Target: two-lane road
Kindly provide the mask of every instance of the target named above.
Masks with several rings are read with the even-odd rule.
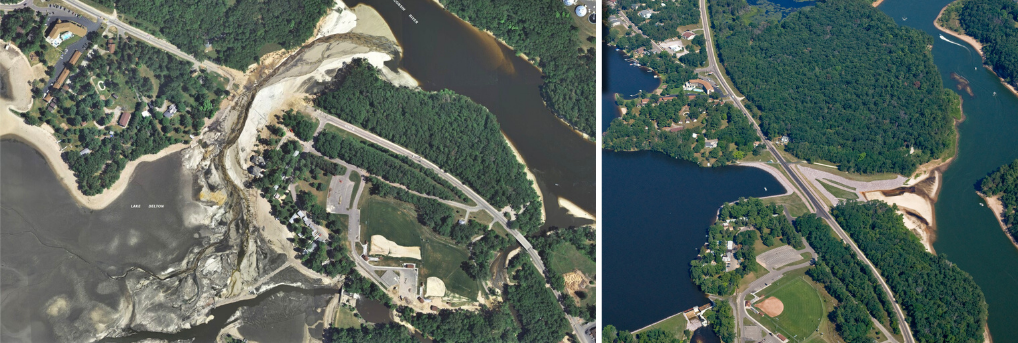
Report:
[[[700,4],[701,20],[703,24],[709,65],[710,70],[714,73],[726,94],[732,95],[733,102],[747,117],[752,124],[756,132],[771,153],[794,183],[813,205],[817,215],[826,221],[851,248],[858,258],[866,264],[874,272],[884,291],[892,302],[906,343],[914,343],[914,339],[904,315],[892,292],[881,274],[856,245],[852,239],[843,230],[829,213],[826,206],[801,179],[778,152],[771,142],[764,135],[750,113],[739,99],[735,98],[734,86],[729,85],[718,67],[717,55],[714,50],[715,46],[711,32],[706,0],[699,0]],[[736,311],[736,322],[741,323],[741,316],[745,313],[744,309]]]

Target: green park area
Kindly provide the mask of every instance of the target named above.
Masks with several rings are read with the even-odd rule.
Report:
[[[337,307],[332,326],[339,328],[357,328],[361,326],[360,321],[357,314],[353,311],[344,306],[341,305]]]
[[[448,291],[470,299],[475,299],[479,289],[478,282],[468,276],[461,266],[470,256],[469,251],[464,247],[456,244],[449,238],[441,236],[417,222],[417,214],[413,205],[393,199],[364,194],[368,197],[361,209],[362,240],[366,241],[373,235],[380,235],[401,246],[420,247],[423,260],[420,264],[420,281],[433,276],[442,279]]]
[[[557,244],[549,254],[549,263],[550,267],[560,274],[566,274],[578,270],[588,276],[593,276],[596,272],[596,264],[582,252],[577,249],[573,244]]]
[[[691,332],[686,331],[687,321],[684,315],[680,313],[655,324],[639,332],[645,332],[656,329],[662,330],[670,336],[682,342],[685,342],[691,334]]]
[[[810,212],[806,204],[804,203],[799,195],[793,193],[788,195],[771,197],[760,199],[766,204],[777,204],[786,208],[791,216],[796,217],[800,216],[806,213]]]
[[[824,341],[819,333],[823,331],[825,336],[831,337],[834,333],[833,328],[826,315],[833,309],[834,300],[825,294],[821,286],[813,282],[805,274],[805,269],[790,273],[755,295],[761,299],[753,304],[759,306],[760,302],[772,297],[777,298],[783,305],[783,309],[779,315],[772,317],[761,312],[749,311],[751,316],[766,327],[770,331],[782,334],[792,342]]]

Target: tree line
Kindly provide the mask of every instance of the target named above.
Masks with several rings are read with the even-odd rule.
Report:
[[[360,167],[372,174],[384,179],[404,186],[413,191],[447,200],[463,201],[467,198],[458,188],[454,187],[431,170],[379,146],[369,142],[343,136],[332,131],[324,130],[314,138],[314,149],[329,158],[337,158],[346,162]]]
[[[1007,232],[1018,242],[1018,159],[1009,164],[1004,165],[999,168],[980,181],[980,188],[984,194],[991,197],[998,196],[1004,207],[1002,215],[1004,224],[1007,228]]]
[[[818,256],[816,265],[808,270],[807,274],[814,280],[824,285],[829,294],[840,302],[829,316],[839,335],[848,342],[871,342],[866,336],[873,327],[870,316],[883,323],[888,323],[896,335],[900,330],[894,311],[894,305],[885,294],[876,277],[867,266],[860,261],[846,244],[838,239],[831,228],[821,219],[812,213],[808,213],[796,219],[795,226],[805,237]]]
[[[47,47],[48,43],[44,38],[45,23],[48,17],[41,14],[30,8],[22,8],[11,11],[5,11],[0,20],[0,40],[8,42],[18,47],[24,55],[29,56],[33,53],[44,51]],[[10,1],[18,2],[15,0],[5,0]],[[42,58],[43,54],[37,55]]]
[[[576,129],[592,137],[596,128],[595,92],[596,84],[596,48],[582,49],[577,28],[573,23],[573,14],[561,2],[540,0],[500,1],[490,0],[441,0],[442,5],[451,12],[480,29],[488,31],[531,59],[541,69],[543,84],[539,87],[549,109]]]
[[[416,209],[417,219],[420,224],[431,229],[440,235],[451,238],[458,244],[464,245],[470,242],[472,238],[482,233],[485,227],[472,220],[468,223],[459,224],[455,211],[449,206],[437,200],[416,195],[405,190],[391,185],[371,175],[368,180],[371,184],[371,194],[386,198],[391,198],[414,205]]]
[[[891,172],[908,175],[921,164],[940,157],[952,147],[955,135],[951,117],[951,92],[945,89],[927,48],[934,39],[920,30],[899,26],[888,16],[865,1],[857,0],[818,2],[815,7],[793,13],[783,20],[758,22],[742,17],[750,9],[745,0],[719,0],[710,7],[720,58],[735,84],[762,113],[759,117],[762,132],[773,139],[785,135],[792,139],[785,149],[797,157],[808,160],[824,160],[839,164],[839,169],[859,173]]]
[[[517,160],[503,136],[495,117],[485,108],[466,97],[447,90],[436,92],[424,92],[405,87],[398,87],[380,79],[376,69],[362,59],[356,59],[338,72],[336,82],[314,99],[315,105],[330,114],[374,133],[419,154],[460,179],[498,209],[510,205],[518,214],[512,224],[526,234],[542,226],[540,200],[526,176],[523,165]]]
[[[988,312],[983,293],[972,277],[942,256],[927,252],[917,237],[905,227],[901,216],[895,212],[896,208],[880,201],[864,202],[847,202],[832,208],[832,215],[884,277],[904,311],[915,339],[919,342],[962,342],[983,341],[983,332]]]
[[[244,0],[230,1],[208,0],[174,1],[122,0],[93,0],[98,4],[115,9],[122,18],[131,25],[165,38],[183,51],[200,59],[208,59],[238,70],[245,70],[249,64],[255,63],[262,54],[283,48],[290,49],[298,46],[310,37],[318,21],[335,2],[330,0]]]
[[[529,241],[542,259],[551,265],[551,253],[563,244],[570,244],[592,261],[596,263],[596,230],[589,226],[551,229],[546,235],[529,237]],[[596,305],[589,305],[584,308],[579,307],[571,296],[566,293],[564,276],[553,268],[547,267],[545,271],[545,276],[552,288],[562,293],[561,302],[567,313],[575,317],[582,318],[587,321],[593,321],[596,317]]]
[[[987,64],[991,66],[995,73],[1011,86],[1018,87],[1018,28],[1015,24],[1018,19],[1018,3],[1006,0],[964,0],[958,16],[959,23],[964,34],[971,36],[983,44],[982,50]]]

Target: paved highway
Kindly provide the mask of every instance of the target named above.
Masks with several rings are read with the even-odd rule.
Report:
[[[914,339],[903,313],[892,292],[884,279],[876,268],[861,251],[850,237],[843,230],[829,213],[825,203],[819,201],[817,197],[788,164],[762,132],[749,112],[739,100],[735,98],[733,87],[729,85],[718,67],[717,55],[714,50],[715,45],[712,40],[709,17],[707,10],[706,0],[700,0],[701,21],[704,27],[704,37],[706,42],[709,68],[718,79],[726,94],[730,94],[734,103],[749,119],[758,135],[771,153],[785,171],[812,204],[818,216],[825,220],[852,249],[860,260],[872,269],[885,292],[893,303],[898,320],[906,343],[914,343]],[[741,323],[741,316],[745,313],[744,306],[742,310],[737,310],[736,323]]]
[[[383,147],[398,154],[405,156],[431,170],[444,179],[461,190],[482,209],[489,212],[493,218],[505,227],[510,234],[514,237],[530,256],[533,263],[544,276],[545,267],[539,255],[526,238],[517,230],[509,228],[508,222],[501,212],[451,174],[447,173],[435,164],[419,156],[407,149],[372,133],[307,105],[304,109],[306,113],[311,113],[323,123],[330,123],[363,139]],[[585,334],[584,326],[580,322],[580,320],[567,314],[566,316],[577,336],[585,343],[591,343],[595,341]],[[354,222],[352,216],[350,222],[352,226]],[[556,290],[555,295],[560,296]]]

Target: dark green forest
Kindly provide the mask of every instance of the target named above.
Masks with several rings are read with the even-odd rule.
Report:
[[[637,334],[631,333],[628,331],[620,331],[612,325],[607,325],[602,330],[601,342],[606,343],[686,343],[674,337],[669,333],[661,329],[656,328]]]
[[[873,325],[869,318],[871,316],[881,322],[890,324],[895,333],[899,333],[900,329],[893,308],[893,304],[886,295],[872,272],[859,260],[847,245],[836,237],[834,231],[821,219],[811,212],[796,219],[795,226],[806,238],[809,244],[816,252],[819,257],[816,265],[808,270],[807,274],[814,280],[824,285],[829,294],[839,302],[830,318],[840,336],[848,342],[870,342],[866,337]]]
[[[1007,83],[1018,88],[1018,24],[1018,3],[1007,0],[964,0],[958,18],[963,33],[973,37],[981,43],[986,63]]]
[[[315,105],[330,114],[374,133],[419,154],[460,179],[495,207],[500,208],[508,205],[517,211],[517,219],[510,224],[526,232],[531,232],[542,225],[540,213],[542,209],[540,201],[524,171],[524,165],[518,162],[501,132],[496,117],[485,108],[466,97],[447,90],[436,92],[426,92],[393,85],[380,79],[376,68],[358,58],[341,71],[332,87],[314,98]]]
[[[509,270],[520,268],[511,279],[513,283],[506,286],[506,300],[516,312],[521,325],[521,332],[518,337],[520,342],[551,343],[561,341],[571,329],[558,302],[552,290],[546,287],[545,278],[530,261],[529,254],[517,254],[509,263]]]
[[[463,202],[468,198],[457,188],[453,186],[429,169],[400,155],[369,142],[346,137],[329,130],[323,130],[314,139],[314,148],[323,155],[330,158],[337,158],[351,164],[363,168],[368,172],[391,182],[400,184],[413,191],[443,199]]]
[[[209,0],[156,1],[144,0],[91,0],[96,3],[116,10],[124,21],[140,29],[162,36],[185,52],[199,59],[208,59],[229,67],[243,71],[264,53],[283,48],[290,49],[298,46],[310,37],[318,21],[335,2],[330,0],[241,0],[231,1]]]
[[[863,203],[850,201],[832,208],[832,214],[839,224],[851,237],[860,249],[881,273],[904,311],[913,335],[918,342],[981,342],[988,313],[983,293],[972,277],[942,256],[927,252],[916,236],[905,227],[901,216],[895,212],[895,208],[883,202],[873,201]]]
[[[557,249],[560,244],[570,244],[592,261],[596,262],[596,231],[591,227],[586,226],[577,228],[560,228],[554,229],[542,236],[535,236],[528,239],[543,261],[550,261],[551,257],[549,253]],[[571,296],[564,295],[561,300],[562,304],[570,315],[581,318],[587,321],[593,321],[596,317],[596,306],[591,305],[584,308],[578,306]],[[564,277],[552,268],[545,268],[545,275],[552,288],[564,294],[566,290]]]
[[[544,82],[540,89],[548,107],[558,116],[583,133],[593,137],[596,127],[595,91],[596,85],[595,47],[584,50],[578,37],[578,28],[573,25],[573,13],[559,1],[537,0],[499,1],[493,0],[441,0],[442,5],[448,10],[478,28],[489,31],[529,58],[542,70]]]
[[[1002,166],[985,178],[980,181],[980,187],[983,193],[988,196],[998,196],[1004,207],[1002,215],[1004,224],[1007,228],[1008,232],[1014,240],[1018,241],[1018,160],[1014,160],[1011,164]]]
[[[710,8],[721,60],[737,87],[763,113],[760,118],[762,132],[773,139],[787,134],[792,140],[786,149],[799,158],[810,160],[825,160],[838,164],[841,170],[862,173],[892,172],[909,175],[921,164],[940,157],[951,148],[956,134],[950,116],[952,99],[949,91],[945,89],[928,48],[934,39],[920,30],[899,26],[888,16],[872,6],[869,1],[853,0],[818,2],[815,7],[799,10],[779,22],[754,20],[744,17],[751,10],[745,0],[717,0]]]

